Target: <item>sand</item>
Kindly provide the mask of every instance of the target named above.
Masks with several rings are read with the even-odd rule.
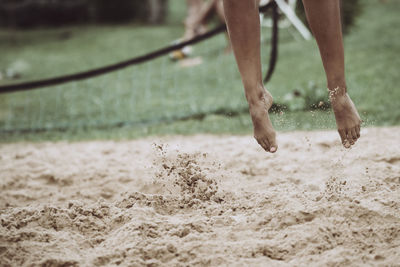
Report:
[[[201,135],[185,137],[178,136],[115,142],[110,141],[4,144],[0,146],[0,179],[1,185],[0,208],[0,266],[194,266],[344,266],[355,265],[400,266],[400,127],[363,129],[361,141],[353,148],[347,151],[340,146],[337,133],[332,131],[280,133],[279,138],[279,151],[275,155],[264,153],[251,136],[223,136]]]

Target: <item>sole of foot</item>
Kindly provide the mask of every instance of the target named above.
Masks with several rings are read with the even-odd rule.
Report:
[[[276,141],[276,133],[272,125],[268,112],[273,103],[273,99],[270,93],[264,89],[263,90],[261,96],[255,101],[249,102],[249,109],[251,117],[253,122],[254,132],[254,137],[264,150],[268,152],[275,153],[278,148]]]

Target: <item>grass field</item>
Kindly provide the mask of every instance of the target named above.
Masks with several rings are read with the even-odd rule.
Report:
[[[232,55],[224,55],[223,51],[226,41],[222,34],[194,47],[194,55],[202,57],[203,63],[195,67],[183,68],[166,57],[93,79],[27,92],[0,95],[0,140],[4,142],[27,140],[57,140],[62,139],[75,140],[104,138],[121,139],[150,135],[208,133],[226,133],[237,134],[250,133],[252,127],[248,114],[239,75]],[[168,24],[163,26],[126,25],[78,26],[54,29],[38,29],[22,31],[0,30],[0,69],[3,74],[0,84],[38,79],[80,71],[113,63],[139,55],[169,44],[182,34],[183,5],[178,5],[172,1],[175,5]],[[400,109],[397,102],[400,97],[399,84],[400,21],[398,17],[400,2],[392,0],[385,4],[372,0],[365,0],[362,14],[345,40],[348,88],[351,95],[367,125],[400,125]],[[285,29],[280,32],[279,60],[275,73],[268,87],[277,103],[285,103],[285,95],[296,90],[309,90],[310,84],[320,91],[325,89],[325,79],[315,42],[298,41]],[[325,129],[335,127],[333,116],[327,111],[300,110],[278,112],[272,115],[273,122],[279,131],[299,129]],[[268,43],[269,29],[263,28],[263,62],[267,63],[269,52]],[[21,77],[12,80],[5,77],[6,71],[17,73]],[[59,130],[33,132],[42,128]],[[27,130],[19,133],[15,129]]]

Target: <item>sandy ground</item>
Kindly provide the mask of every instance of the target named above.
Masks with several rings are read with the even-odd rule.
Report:
[[[279,134],[279,152],[274,155],[264,153],[250,136],[218,136],[202,135],[187,137],[150,138],[142,140],[118,142],[45,143],[35,144],[9,144],[0,146],[0,179],[1,184],[0,209],[0,266],[40,265],[45,266],[144,266],[185,266],[189,265],[214,266],[339,266],[357,265],[400,266],[400,127],[363,130],[361,139],[352,150],[341,149],[336,132],[297,132]]]

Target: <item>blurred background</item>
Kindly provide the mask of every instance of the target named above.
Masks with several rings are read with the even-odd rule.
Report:
[[[141,64],[86,80],[21,92],[0,94],[0,139],[4,142],[31,140],[48,140],[124,139],[151,135],[208,133],[247,134],[252,130],[239,74],[225,34],[221,33],[200,43]],[[223,22],[218,1],[192,0],[199,5],[198,13],[188,10],[188,1],[174,0],[0,0],[0,86],[70,74],[120,62],[187,39],[212,29]],[[355,0],[342,2],[342,16],[345,39],[347,81],[350,93],[366,125],[400,125],[400,109],[398,103],[400,96],[399,84],[400,20],[400,0]],[[267,87],[274,96],[275,104],[271,112],[274,125],[279,131],[323,129],[335,129],[335,124],[327,99],[325,77],[315,40],[306,40],[281,12],[279,23],[279,51],[276,69]],[[271,15],[269,11],[262,17],[262,60],[265,73],[270,55]],[[289,1],[300,20],[306,23],[301,1]],[[193,14],[202,14],[202,18],[193,21]]]

